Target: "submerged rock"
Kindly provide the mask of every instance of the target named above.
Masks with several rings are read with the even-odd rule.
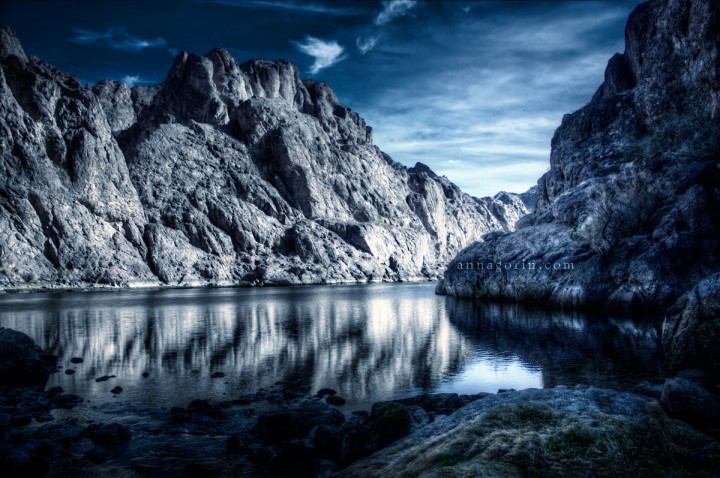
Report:
[[[86,434],[95,444],[105,446],[115,446],[127,442],[131,439],[132,435],[128,427],[117,423],[109,423],[111,424],[95,425],[91,425],[87,427]]]
[[[308,403],[302,406],[285,411],[267,413],[260,416],[257,423],[251,430],[251,434],[267,443],[278,443],[285,442],[295,439],[304,439],[314,427],[322,425],[341,425],[344,421],[343,415],[334,408]]]
[[[325,398],[326,403],[330,404],[328,405],[340,406],[344,405],[347,401],[345,399],[337,395],[330,395]]]

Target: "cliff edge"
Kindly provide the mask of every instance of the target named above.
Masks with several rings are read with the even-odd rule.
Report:
[[[521,220],[513,234],[496,233],[462,251],[449,266],[437,290],[443,294],[539,303],[565,307],[598,306],[619,309],[665,309],[702,279],[720,270],[720,74],[720,3],[709,0],[657,0],[639,5],[630,16],[626,28],[626,49],[609,60],[604,81],[588,105],[564,117],[553,138],[549,170],[538,182],[535,211]]]

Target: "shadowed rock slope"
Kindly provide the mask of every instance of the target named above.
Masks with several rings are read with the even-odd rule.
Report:
[[[441,293],[464,297],[477,297],[548,304],[558,306],[598,306],[611,308],[663,310],[705,277],[720,271],[720,2],[712,0],[655,0],[639,5],[630,16],[625,30],[626,51],[610,58],[603,83],[587,106],[564,117],[552,140],[551,169],[538,182],[536,211],[520,220],[514,233],[496,233],[462,251],[449,266],[437,290]]]
[[[516,195],[479,199],[470,196],[420,163],[409,169],[395,162],[372,144],[371,129],[356,113],[341,105],[327,84],[300,80],[295,66],[285,61],[252,61],[239,65],[225,50],[215,49],[203,57],[183,52],[175,60],[163,85],[131,88],[122,83],[106,81],[91,88],[36,58],[28,58],[10,28],[1,31],[0,60],[0,288],[49,286],[195,284],[289,284],[418,279],[436,277],[459,250],[491,230],[509,231],[526,208]]]

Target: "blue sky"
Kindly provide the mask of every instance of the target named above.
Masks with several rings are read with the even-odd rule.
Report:
[[[91,84],[107,78],[139,85],[162,83],[175,55],[182,50],[203,54],[218,46],[228,49],[240,62],[254,58],[289,59],[299,66],[302,77],[329,82],[342,102],[360,114],[373,127],[375,143],[395,159],[409,166],[421,161],[475,196],[491,195],[501,190],[521,192],[531,187],[548,168],[550,140],[563,115],[584,106],[601,83],[607,59],[624,49],[624,22],[639,0],[571,1],[448,1],[396,0],[336,1],[213,0],[149,1],[35,1],[4,0],[0,5],[0,22],[15,29],[27,53],[35,55]]]

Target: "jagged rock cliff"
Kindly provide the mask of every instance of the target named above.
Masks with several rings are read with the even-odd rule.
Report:
[[[0,287],[166,284],[287,284],[427,278],[437,276],[455,253],[490,230],[509,231],[526,209],[518,197],[502,193],[495,198],[472,198],[422,164],[409,169],[393,161],[372,144],[372,131],[356,113],[341,105],[327,84],[300,80],[295,66],[285,61],[255,61],[239,64],[222,48],[201,56],[182,52],[175,60],[163,85],[131,88],[120,82],[105,81],[91,88],[36,58],[27,58],[12,30],[1,30],[0,109]]]
[[[449,295],[535,302],[560,306],[596,306],[616,308],[663,309],[705,277],[720,270],[720,3],[715,0],[655,0],[639,5],[630,16],[626,28],[626,49],[609,60],[604,82],[587,106],[564,117],[552,140],[551,169],[538,182],[536,210],[519,221],[515,233],[494,233],[461,252],[449,266],[436,290]]]

